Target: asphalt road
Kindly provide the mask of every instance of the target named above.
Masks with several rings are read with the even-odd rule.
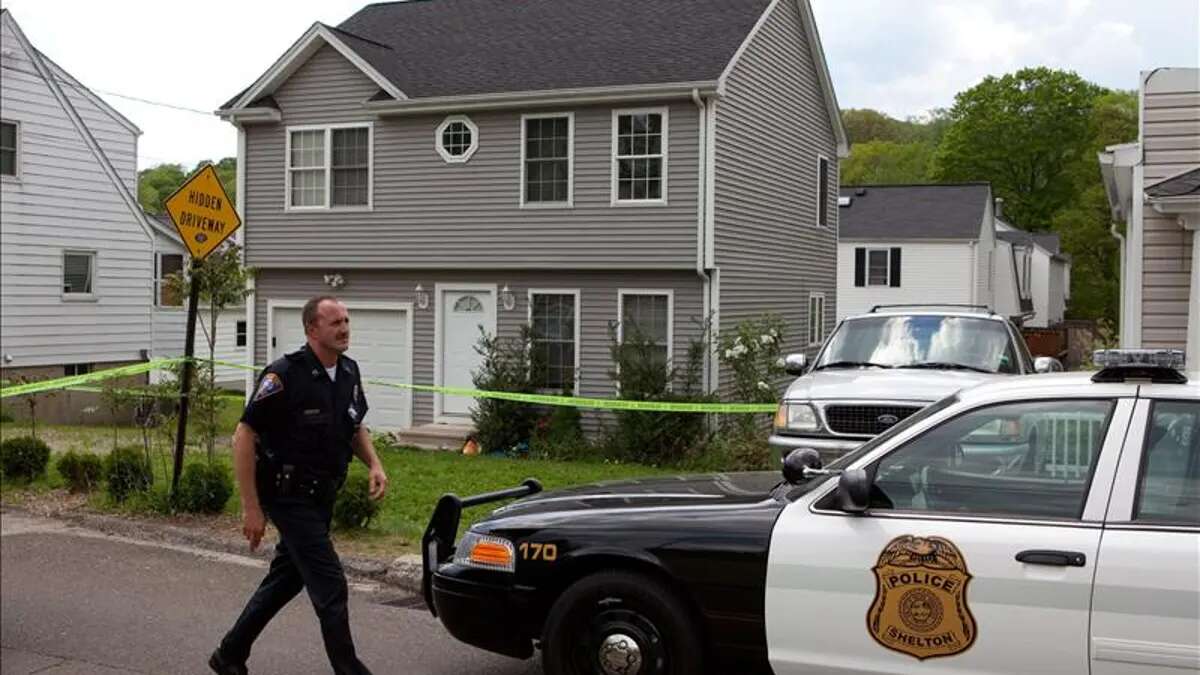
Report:
[[[205,674],[207,657],[265,571],[262,562],[254,559],[136,541],[68,527],[57,522],[8,513],[0,517],[0,675]],[[449,636],[418,599],[381,586],[354,584],[351,594],[351,621],[361,659],[377,674],[530,675],[541,673],[536,660],[520,661],[490,654],[462,644]],[[254,675],[329,674],[316,619],[303,593],[276,618],[259,640],[248,664]]]

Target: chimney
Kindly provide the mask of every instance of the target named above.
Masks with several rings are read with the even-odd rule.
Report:
[[[994,197],[994,216],[996,219],[1000,219],[1003,217],[1003,213],[1004,199],[1001,197]]]

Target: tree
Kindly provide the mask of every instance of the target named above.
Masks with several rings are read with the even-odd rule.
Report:
[[[943,181],[989,180],[996,195],[1004,198],[1007,219],[1027,230],[1047,230],[1055,213],[1073,202],[1078,193],[1077,164],[1090,156],[1093,107],[1104,90],[1073,73],[1040,67],[1024,69],[1001,77],[989,76],[976,86],[958,94],[949,115],[951,122],[935,156],[934,177]],[[1089,159],[1095,165],[1094,152]]]
[[[190,175],[210,162],[206,160],[198,163],[191,172],[185,172],[183,165],[174,163],[160,164],[139,172],[138,197],[141,207],[149,213],[157,215],[165,212],[164,201],[181,186]],[[226,157],[213,164],[222,185],[232,200],[236,200],[236,173],[237,163],[235,157]]]
[[[929,182],[930,165],[935,149],[930,143],[921,142],[867,141],[853,146],[849,157],[841,162],[840,179],[842,185],[893,184],[920,183]]]

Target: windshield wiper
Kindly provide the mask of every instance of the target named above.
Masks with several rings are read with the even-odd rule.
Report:
[[[925,369],[968,370],[988,374],[995,374],[995,371],[990,370],[971,365],[953,362],[923,362],[919,363],[915,363],[902,366],[902,368]]]
[[[830,368],[849,368],[864,367],[887,368],[892,368],[895,366],[871,362],[849,361],[837,361],[817,366],[814,370]]]

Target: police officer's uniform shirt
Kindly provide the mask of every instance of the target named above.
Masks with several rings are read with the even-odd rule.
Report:
[[[344,473],[352,455],[351,441],[367,412],[368,406],[357,363],[348,357],[340,355],[334,367],[335,376],[331,377],[309,348],[305,347],[271,363],[262,373],[254,394],[244,411],[241,421],[255,430],[260,439],[260,450],[276,463],[304,466],[318,473],[336,475]]]

